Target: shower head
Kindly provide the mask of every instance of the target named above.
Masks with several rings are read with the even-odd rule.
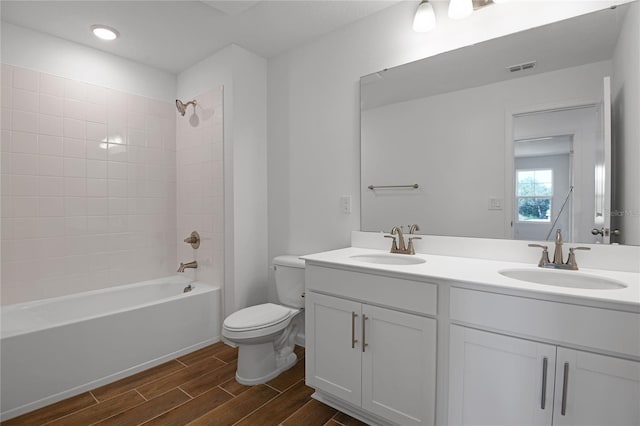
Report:
[[[184,116],[186,112],[186,108],[191,104],[195,107],[198,103],[194,100],[184,103],[178,99],[176,99],[176,107],[179,113],[183,116]]]

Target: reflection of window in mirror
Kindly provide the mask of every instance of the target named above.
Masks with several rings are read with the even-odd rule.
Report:
[[[553,195],[553,171],[550,169],[536,169],[532,170],[518,169],[516,173],[517,220],[522,223],[539,222],[550,222],[551,210],[551,202]]]

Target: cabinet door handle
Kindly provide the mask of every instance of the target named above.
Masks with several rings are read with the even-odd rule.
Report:
[[[568,385],[569,367],[569,363],[565,361],[564,366],[563,385],[562,400],[561,411],[561,415],[564,416],[566,415],[567,396],[568,390]]]
[[[367,316],[363,314],[362,327],[362,351],[364,354],[366,346],[368,346],[365,339],[366,321],[368,318]]]
[[[547,375],[548,361],[547,357],[543,357],[542,379],[541,404],[541,409],[545,411],[546,401],[546,395],[547,379]]]
[[[355,343],[357,343],[357,341],[355,337],[355,321],[358,316],[355,312],[352,312],[351,322],[352,340],[352,349],[355,348]]]

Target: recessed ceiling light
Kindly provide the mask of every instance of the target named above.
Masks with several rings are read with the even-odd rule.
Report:
[[[103,40],[112,40],[116,39],[119,35],[118,31],[110,27],[103,25],[92,25],[90,28],[95,36]]]

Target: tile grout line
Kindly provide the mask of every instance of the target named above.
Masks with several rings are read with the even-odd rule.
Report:
[[[143,398],[144,401],[148,401],[148,399],[140,392],[139,392],[137,388],[132,389],[139,395]]]
[[[235,395],[229,391],[225,389],[220,385],[215,386],[233,397],[231,398],[233,399],[237,397],[237,395]]]
[[[247,418],[268,404],[281,395],[282,394],[278,391],[275,392],[279,392],[261,405],[257,407],[246,415],[234,422],[232,426],[237,424],[244,420],[246,418]]]
[[[279,426],[283,426],[287,421],[290,418],[300,411],[312,401],[307,401],[306,403],[302,405],[302,406],[292,413],[286,418],[281,422],[280,421]]]
[[[97,404],[101,403],[100,402],[95,396],[92,391],[89,391],[89,394],[93,397]]]

